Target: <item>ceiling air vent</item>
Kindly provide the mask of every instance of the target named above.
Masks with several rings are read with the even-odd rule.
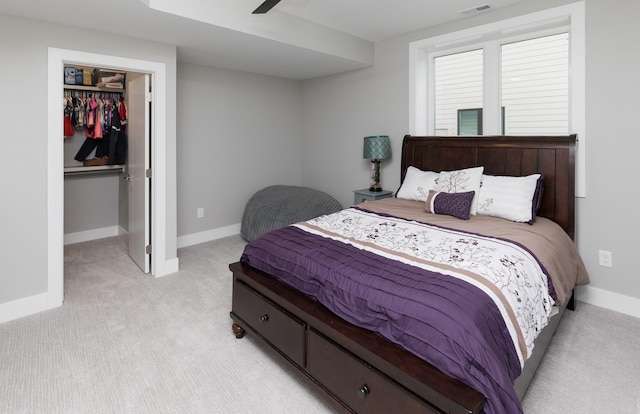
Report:
[[[463,10],[462,9],[459,13],[466,15],[468,15],[485,11],[489,10],[492,7],[488,4],[485,4],[481,5],[470,8]]]

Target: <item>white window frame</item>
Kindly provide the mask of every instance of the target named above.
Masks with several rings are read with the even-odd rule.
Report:
[[[409,130],[411,135],[429,135],[434,133],[435,124],[433,106],[433,94],[429,87],[429,76],[434,55],[466,50],[471,46],[483,46],[488,42],[494,42],[497,35],[501,40],[522,38],[522,35],[539,34],[550,34],[562,28],[569,32],[569,132],[577,134],[578,140],[576,147],[576,197],[586,197],[586,141],[585,92],[586,79],[585,48],[585,7],[584,0],[574,3],[467,29],[413,42],[409,44],[410,50],[410,109]],[[501,104],[499,78],[485,76],[485,108],[500,108]],[[484,110],[485,116],[483,123],[485,134],[501,134],[500,111]],[[485,51],[485,72],[499,70],[499,54],[496,48],[488,47]]]

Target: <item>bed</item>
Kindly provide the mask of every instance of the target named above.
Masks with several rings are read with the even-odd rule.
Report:
[[[521,412],[520,402],[566,309],[574,307],[573,286],[588,283],[588,276],[574,245],[574,178],[575,136],[533,137],[486,136],[478,137],[403,137],[400,197],[364,203],[341,211],[274,231],[248,244],[240,261],[229,265],[233,275],[232,328],[237,338],[253,334],[264,347],[327,398],[338,412],[377,413],[512,413]],[[429,204],[405,195],[410,182],[420,173],[441,172],[438,179],[453,181],[459,171],[472,171],[475,177],[480,167],[486,189],[491,178],[538,176],[533,204],[533,225],[479,214],[461,217],[454,213],[464,196],[466,210],[478,191],[430,192],[432,214],[424,211]],[[506,271],[508,283],[499,278],[495,286],[486,281]],[[501,270],[478,265],[496,260]],[[443,240],[453,240],[458,245],[446,247]],[[487,256],[492,251],[501,252],[494,258]],[[487,205],[475,204],[480,213]]]

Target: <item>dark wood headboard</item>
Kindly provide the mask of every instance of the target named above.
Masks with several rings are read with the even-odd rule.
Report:
[[[422,170],[443,171],[479,166],[484,166],[486,174],[518,176],[539,173],[544,174],[544,189],[542,203],[538,215],[552,220],[559,224],[573,240],[575,233],[575,151],[576,135],[562,136],[414,136],[406,135],[403,141],[401,165],[401,182],[403,181],[408,167],[413,166]]]

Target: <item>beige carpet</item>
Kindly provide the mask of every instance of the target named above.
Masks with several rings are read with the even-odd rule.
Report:
[[[231,332],[230,308],[231,278],[227,265],[238,258],[245,244],[239,235],[179,250],[181,272],[158,279],[143,274],[126,255],[126,240],[120,236],[65,247],[65,304],[60,308],[0,325],[0,413],[331,413],[331,409],[315,394],[260,350],[249,337],[237,341]],[[568,312],[524,401],[525,413],[567,413],[640,412],[640,320],[580,302],[578,312]]]

